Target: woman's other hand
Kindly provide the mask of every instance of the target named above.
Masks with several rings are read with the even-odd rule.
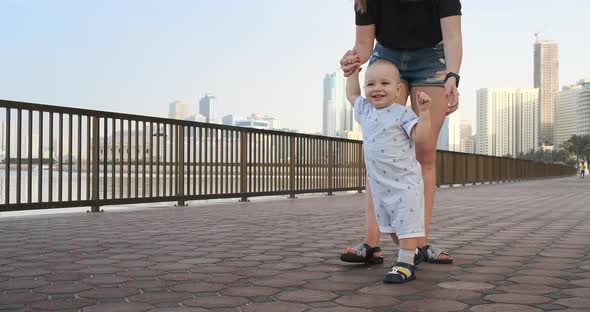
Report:
[[[448,110],[446,114],[447,116],[454,112],[458,109],[459,105],[459,99],[458,97],[459,95],[456,84],[456,78],[452,77],[451,77],[446,81],[445,86],[445,93],[448,103]]]

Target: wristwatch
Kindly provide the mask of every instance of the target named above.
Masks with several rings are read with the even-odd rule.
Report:
[[[445,77],[445,78],[444,82],[446,83],[449,78],[452,77],[456,78],[456,87],[460,86],[459,85],[460,76],[457,74],[452,72],[448,72]]]

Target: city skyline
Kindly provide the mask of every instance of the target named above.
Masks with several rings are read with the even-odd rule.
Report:
[[[180,1],[173,6],[161,3],[103,1],[99,7],[89,2],[77,3],[54,1],[48,3],[8,0],[0,3],[0,32],[7,48],[1,50],[0,98],[65,106],[166,117],[165,105],[178,98],[191,103],[205,92],[211,92],[218,97],[220,110],[218,116],[234,113],[244,116],[250,112],[262,112],[284,120],[286,127],[315,131],[321,131],[322,76],[337,69],[339,57],[354,44],[354,18],[351,0],[333,0],[318,2],[305,1],[296,3],[263,1],[250,3],[235,1],[223,3]],[[561,2],[524,0],[516,3],[504,0],[488,6],[481,3],[463,1],[464,60],[461,71],[460,110],[463,119],[475,121],[475,90],[484,87],[533,87],[531,48],[535,32],[540,32],[540,38],[554,40],[560,44],[559,86],[572,84],[590,74],[590,64],[582,61],[590,43],[578,39],[584,37],[584,29],[578,25],[590,7],[586,1],[565,1]],[[298,12],[309,6],[316,7],[320,14],[309,16],[303,24],[300,14],[287,14],[283,12]]]

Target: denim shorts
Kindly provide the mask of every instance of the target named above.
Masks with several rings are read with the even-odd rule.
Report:
[[[444,82],[447,71],[445,59],[443,41],[431,48],[413,49],[392,49],[386,48],[378,43],[376,45],[369,63],[371,64],[378,60],[385,60],[394,64],[399,70],[402,82],[406,83],[409,87],[418,86],[444,86]]]

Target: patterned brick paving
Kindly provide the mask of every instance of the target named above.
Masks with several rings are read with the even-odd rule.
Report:
[[[438,245],[448,248],[457,259],[453,265],[420,264],[417,280],[407,285],[384,285],[382,275],[394,258],[396,250],[384,237],[382,244],[385,250],[386,264],[377,266],[352,265],[339,262],[338,254],[341,248],[355,244],[362,238],[364,195],[340,194],[334,197],[304,196],[297,199],[255,200],[249,203],[227,203],[181,207],[156,205],[146,209],[112,210],[99,214],[74,213],[0,218],[0,311],[157,311],[161,312],[242,311],[330,311],[350,312],[373,311],[590,311],[590,179],[565,178],[525,182],[440,189],[438,193],[432,238]]]

